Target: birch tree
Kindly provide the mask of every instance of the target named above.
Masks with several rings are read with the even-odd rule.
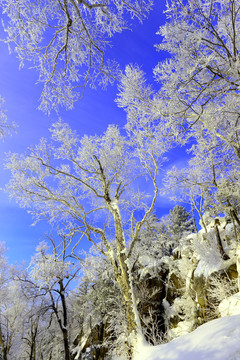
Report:
[[[40,109],[48,111],[61,105],[71,108],[76,100],[81,97],[84,89],[88,83],[93,87],[98,83],[104,86],[115,79],[118,73],[116,62],[105,59],[105,53],[109,44],[109,40],[115,33],[119,33],[130,27],[129,20],[135,18],[141,21],[147,16],[152,4],[152,0],[145,0],[140,2],[133,0],[122,1],[102,0],[89,1],[81,0],[28,1],[30,0],[12,1],[1,0],[0,4],[3,14],[3,24],[6,35],[4,41],[16,52],[22,67],[28,60],[32,67],[36,68],[39,74],[39,82],[43,84]]]
[[[9,184],[8,189],[21,206],[27,208],[37,221],[41,219],[47,219],[52,223],[63,223],[69,230],[69,236],[78,235],[79,240],[71,243],[72,254],[76,253],[76,249],[81,239],[85,237],[109,260],[113,269],[115,279],[123,296],[127,330],[129,351],[131,354],[133,344],[131,340],[141,334],[141,328],[134,297],[129,260],[142,227],[151,213],[157,200],[158,190],[157,178],[159,169],[163,160],[163,155],[170,145],[163,138],[159,127],[154,127],[148,122],[129,124],[126,130],[126,135],[122,135],[116,126],[111,125],[102,136],[85,136],[81,138],[67,125],[61,122],[56,123],[51,127],[52,143],[42,139],[39,145],[30,149],[26,155],[10,154],[7,167],[12,170],[12,178]],[[147,194],[137,188],[145,183],[146,179],[150,181],[148,186],[152,190]]]

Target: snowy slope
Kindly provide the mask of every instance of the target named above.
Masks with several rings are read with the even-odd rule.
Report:
[[[169,343],[153,347],[154,346],[143,345],[139,346],[136,354],[133,360],[240,360],[240,314],[232,316],[226,317],[211,321],[201,326],[191,333],[175,339]]]

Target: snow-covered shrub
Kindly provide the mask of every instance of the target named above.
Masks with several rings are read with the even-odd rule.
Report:
[[[217,272],[211,275],[208,280],[208,289],[207,293],[209,306],[208,315],[208,319],[212,319],[220,316],[219,305],[221,302],[227,299],[238,292],[237,278],[230,278],[227,272]]]

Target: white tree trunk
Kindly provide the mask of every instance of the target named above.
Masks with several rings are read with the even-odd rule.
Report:
[[[237,245],[236,254],[236,262],[238,277],[238,288],[240,292],[240,244]]]
[[[143,340],[143,335],[138,312],[137,310],[132,281],[131,271],[129,267],[129,263],[126,252],[127,252],[125,238],[123,230],[121,217],[118,205],[115,202],[114,204],[110,203],[109,208],[113,216],[115,225],[115,237],[117,249],[117,253],[116,256],[117,260],[117,264],[114,268],[115,278],[120,288],[123,295],[127,326],[128,336],[127,345],[130,358],[133,352],[133,349],[136,342],[139,339]]]

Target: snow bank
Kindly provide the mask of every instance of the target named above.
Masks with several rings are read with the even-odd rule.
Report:
[[[191,333],[180,337],[170,342],[170,343],[157,346],[141,345],[137,348],[134,360],[213,360],[240,360],[240,315],[236,315],[234,316],[230,316],[211,321],[201,326]]]

